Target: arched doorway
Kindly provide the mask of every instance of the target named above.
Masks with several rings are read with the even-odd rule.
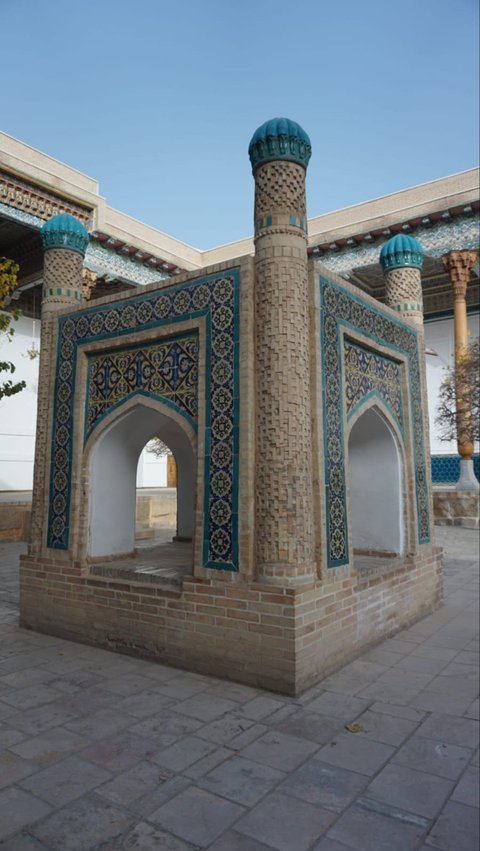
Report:
[[[375,405],[369,408],[356,420],[351,429],[348,444],[351,531],[354,552],[365,554],[402,554],[404,550],[404,517],[401,456],[395,432]]]
[[[177,495],[177,522],[176,537],[183,541],[192,541],[194,531],[195,486],[196,480],[196,438],[192,428],[178,415],[172,416],[168,407],[160,402],[136,401],[132,404],[126,405],[107,426],[91,448],[88,461],[90,486],[88,542],[88,556],[92,559],[130,554],[134,551],[136,494],[136,475],[139,456],[145,445],[152,437],[158,436],[170,447],[176,458],[178,470]]]

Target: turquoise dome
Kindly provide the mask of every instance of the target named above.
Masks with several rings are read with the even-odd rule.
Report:
[[[81,222],[70,214],[62,213],[52,218],[45,223],[40,231],[44,251],[51,249],[66,249],[78,252],[83,256],[85,255],[89,241],[89,236],[87,231]]]
[[[285,160],[295,162],[307,168],[311,153],[311,143],[307,134],[298,123],[286,118],[275,118],[266,122],[257,129],[253,135],[249,147],[249,155],[253,170],[263,163],[275,160]]]
[[[392,269],[406,267],[421,268],[423,264],[423,257],[424,251],[420,243],[412,237],[406,234],[400,233],[389,239],[382,247],[380,254],[380,262],[384,271]]]

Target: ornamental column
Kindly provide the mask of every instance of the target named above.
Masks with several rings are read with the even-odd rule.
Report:
[[[405,234],[398,234],[387,241],[383,246],[380,253],[380,262],[384,271],[385,283],[385,300],[387,305],[398,312],[401,318],[410,320],[423,327],[423,302],[421,278],[421,270],[423,263],[423,249],[419,242],[412,237]]]
[[[29,553],[34,554],[41,552],[45,545],[48,505],[49,465],[50,451],[49,440],[51,421],[53,413],[56,352],[56,324],[58,311],[68,307],[75,308],[82,302],[83,270],[83,260],[89,241],[88,233],[82,224],[72,216],[64,213],[56,216],[45,223],[40,232],[44,253],[43,282],[41,318],[41,339],[38,386],[36,438],[31,527]]]
[[[306,582],[315,576],[313,514],[309,317],[307,261],[307,227],[305,185],[306,170],[311,153],[310,139],[296,122],[281,118],[268,121],[256,131],[248,148],[255,182],[255,256],[256,474],[256,562],[260,581],[294,584]]]
[[[476,262],[478,252],[467,250],[459,250],[450,252],[441,258],[443,265],[449,276],[454,298],[454,306],[455,374],[457,438],[458,453],[461,457],[460,464],[460,477],[456,485],[457,490],[479,490],[479,483],[474,472],[472,459],[474,448],[471,436],[472,412],[468,399],[469,393],[464,381],[460,381],[462,360],[468,352],[468,335],[466,293],[472,270]]]

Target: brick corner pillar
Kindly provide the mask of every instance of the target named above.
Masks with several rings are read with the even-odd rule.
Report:
[[[316,570],[314,554],[311,409],[309,346],[309,306],[305,177],[311,150],[310,140],[299,124],[281,117],[267,122],[256,131],[248,148],[255,182],[255,330],[256,430],[256,568],[259,581],[288,585],[302,584],[315,578]]]
[[[409,235],[403,234],[397,234],[386,242],[382,247],[380,254],[380,262],[384,271],[385,283],[385,300],[387,305],[399,313],[400,318],[412,321],[423,328],[423,302],[421,276],[421,270],[423,263],[423,249],[419,242]]]
[[[44,254],[42,303],[41,314],[41,340],[38,387],[35,459],[32,504],[32,517],[29,548],[29,555],[39,554],[43,549],[48,513],[48,460],[51,452],[48,443],[54,400],[56,322],[58,311],[68,307],[75,308],[83,301],[83,262],[89,240],[88,233],[80,221],[68,214],[62,213],[47,221],[40,231]]]
[[[457,490],[479,491],[480,487],[473,468],[473,457],[474,447],[471,433],[472,411],[468,400],[469,396],[468,388],[460,382],[460,368],[462,360],[468,350],[468,334],[466,294],[472,271],[477,259],[477,252],[470,250],[454,250],[443,256],[442,261],[444,268],[448,273],[453,292],[454,302],[454,350],[456,381],[456,398],[457,445],[460,458],[460,477],[456,485]]]

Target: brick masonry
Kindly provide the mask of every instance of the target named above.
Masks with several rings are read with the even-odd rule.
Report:
[[[103,298],[87,311],[81,301],[71,308],[45,298],[42,334],[36,463],[31,537],[28,554],[21,559],[21,624],[36,630],[291,694],[299,693],[373,644],[437,606],[441,598],[441,557],[431,538],[431,481],[425,460],[426,402],[422,328],[327,272],[331,299],[337,299],[338,317],[322,303],[319,277],[306,255],[304,167],[284,160],[259,166],[256,175],[256,256],[213,267],[143,288],[141,295]],[[194,441],[197,461],[192,574],[179,586],[92,575],[88,556],[89,452],[118,414],[112,411],[84,443],[88,359],[110,348],[146,347],[170,334],[198,333],[198,436]],[[352,343],[379,355],[359,360],[386,370],[390,357],[399,365],[394,369],[395,395],[402,394],[404,435],[386,405],[384,413],[398,439],[403,469],[403,497],[406,547],[404,556],[385,560],[374,557],[363,567],[354,561],[351,534],[348,472],[336,498],[341,510],[331,504],[331,486],[340,480],[332,465],[337,453],[348,462],[348,425],[344,394],[330,409],[322,404],[326,393],[344,392],[344,339],[347,332]],[[52,280],[64,288],[74,290],[81,277],[81,263],[63,250],[46,262],[46,288]],[[227,289],[238,282],[239,303],[227,302]],[[337,555],[330,546],[334,513]],[[137,403],[130,387],[124,409]],[[69,408],[59,426],[58,410],[68,402]],[[328,346],[336,353],[327,370]],[[337,339],[336,318],[345,322]],[[180,423],[181,413],[172,409],[172,419]],[[206,362],[217,345],[217,360]],[[62,484],[51,490],[57,472]],[[71,355],[70,341],[75,339],[76,355]],[[221,298],[210,300],[217,285]],[[68,351],[57,355],[58,341]],[[158,309],[158,322],[147,320]],[[57,460],[52,468],[52,442]],[[330,432],[326,443],[327,414]]]

